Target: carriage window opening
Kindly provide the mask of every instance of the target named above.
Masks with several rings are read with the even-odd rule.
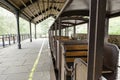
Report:
[[[65,29],[62,29],[62,36],[65,36]]]
[[[109,21],[109,34],[112,35],[120,35],[120,17],[114,17],[116,18],[111,18]]]
[[[76,28],[76,33],[80,34],[79,33],[87,34],[87,24],[83,24],[81,25],[77,25]]]
[[[69,36],[70,38],[73,33],[74,32],[73,27],[69,27],[68,29],[69,33]]]

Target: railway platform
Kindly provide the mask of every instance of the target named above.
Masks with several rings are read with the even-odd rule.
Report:
[[[52,61],[50,52],[48,43],[48,39],[46,38],[40,38],[39,39],[33,40],[33,43],[32,41],[31,43],[29,39],[22,41],[22,49],[18,49],[17,46],[17,44],[12,45],[5,48],[0,49],[0,80],[54,80],[55,78],[54,70]]]

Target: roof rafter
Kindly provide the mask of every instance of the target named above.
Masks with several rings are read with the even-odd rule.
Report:
[[[33,4],[39,0],[33,0],[31,4],[31,1],[29,1],[26,3],[24,4],[27,6],[29,6]],[[20,10],[22,10],[26,8],[23,4],[21,7],[20,5]]]
[[[53,8],[46,8],[48,9],[44,10],[43,11],[38,13],[40,17],[40,15],[41,15],[52,9]],[[33,15],[36,17],[32,17],[32,20],[36,18],[37,17],[38,17],[37,13],[36,15]]]
[[[48,15],[44,17],[44,18],[40,20],[35,24],[37,24],[46,19],[50,16]]]
[[[30,11],[30,14],[34,17],[35,17],[30,8],[28,7],[27,6],[24,2],[25,1],[21,0],[20,1],[27,9],[29,13]],[[30,3],[31,3],[31,2],[30,1]]]
[[[0,2],[10,8],[13,12],[14,13],[16,13],[16,11],[19,11],[16,7],[7,0],[0,0]],[[30,20],[29,17],[24,14],[25,13],[20,12],[20,16],[23,17],[25,17],[23,18],[29,21]]]

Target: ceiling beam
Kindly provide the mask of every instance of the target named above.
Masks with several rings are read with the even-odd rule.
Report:
[[[49,15],[46,16],[40,20],[35,24],[37,24],[43,21],[49,17]]]
[[[116,17],[120,16],[120,12],[118,12],[111,14],[107,14],[107,17],[110,18]]]
[[[79,20],[88,21],[90,19],[86,18],[81,17],[83,16],[78,17],[80,16],[77,16],[73,17],[64,17],[60,19],[65,20]]]
[[[31,16],[32,20],[41,15],[52,9],[53,9],[57,10],[55,8],[51,7],[47,8],[48,9],[41,11],[43,12],[38,12],[40,13],[33,15],[36,17],[32,17]],[[57,11],[59,11],[58,9]],[[48,15],[50,15],[49,13]],[[39,15],[38,16],[38,14],[39,14]]]
[[[9,1],[5,0],[0,0],[0,2],[7,6],[8,7],[14,12],[16,12],[16,10],[19,10],[13,6]]]
[[[34,17],[35,17],[30,8],[28,7],[27,6],[23,0],[20,0],[21,3],[26,7],[28,12]],[[30,2],[31,2],[31,1],[30,0]]]
[[[75,25],[75,23],[69,22],[61,22],[61,24],[68,24]]]
[[[52,9],[51,6],[49,9],[48,7],[45,11],[44,9],[43,11],[38,13],[40,17],[40,15],[41,15]],[[36,14],[34,16],[36,17],[32,17],[31,16],[32,20],[36,18],[37,17],[39,16]]]
[[[33,0],[31,4],[31,1],[29,1],[26,3],[25,4],[27,7],[33,4],[39,0]],[[22,10],[26,8],[23,4],[21,7],[20,5],[20,10]]]
[[[59,12],[61,10],[59,9],[55,6],[52,8],[56,10]]]
[[[19,10],[7,0],[0,0],[0,2],[8,7],[9,7],[13,14],[14,12],[16,15],[16,11],[20,11]],[[20,12],[20,16],[28,21],[30,20],[26,15],[21,12]]]

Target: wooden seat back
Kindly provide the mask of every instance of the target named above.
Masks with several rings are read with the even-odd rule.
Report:
[[[64,45],[65,49],[65,54],[64,52],[65,56],[65,59],[67,63],[70,62],[72,62],[73,63],[75,58],[80,58],[86,61],[87,63],[87,59],[88,45],[86,44],[75,44],[71,45]]]
[[[64,75],[69,76],[70,76],[69,72],[67,71],[68,67],[69,69],[72,65],[73,67],[74,59],[79,57],[80,59],[80,56],[83,60],[83,57],[86,62],[87,60],[87,55],[86,57],[87,53],[87,42],[85,41],[82,42],[77,40],[70,40],[68,41],[62,41],[61,44],[61,54],[60,52],[61,60],[60,64],[61,62],[61,68],[60,66],[61,71],[59,72],[61,72],[61,76],[62,80],[65,80],[63,78],[66,76]],[[67,76],[66,78],[68,78]],[[80,45],[82,46],[79,46]],[[65,73],[67,74],[64,74]]]
[[[73,75],[72,79],[73,77],[73,80],[87,80],[87,65],[82,59],[78,58],[76,60],[75,58],[74,65],[75,70],[74,68],[74,74],[75,74],[77,75]]]
[[[119,49],[115,44],[107,43],[104,45],[104,52],[103,65],[107,68],[113,72],[110,74],[102,74],[109,80],[115,80],[117,75],[117,71],[118,61],[119,53]]]

